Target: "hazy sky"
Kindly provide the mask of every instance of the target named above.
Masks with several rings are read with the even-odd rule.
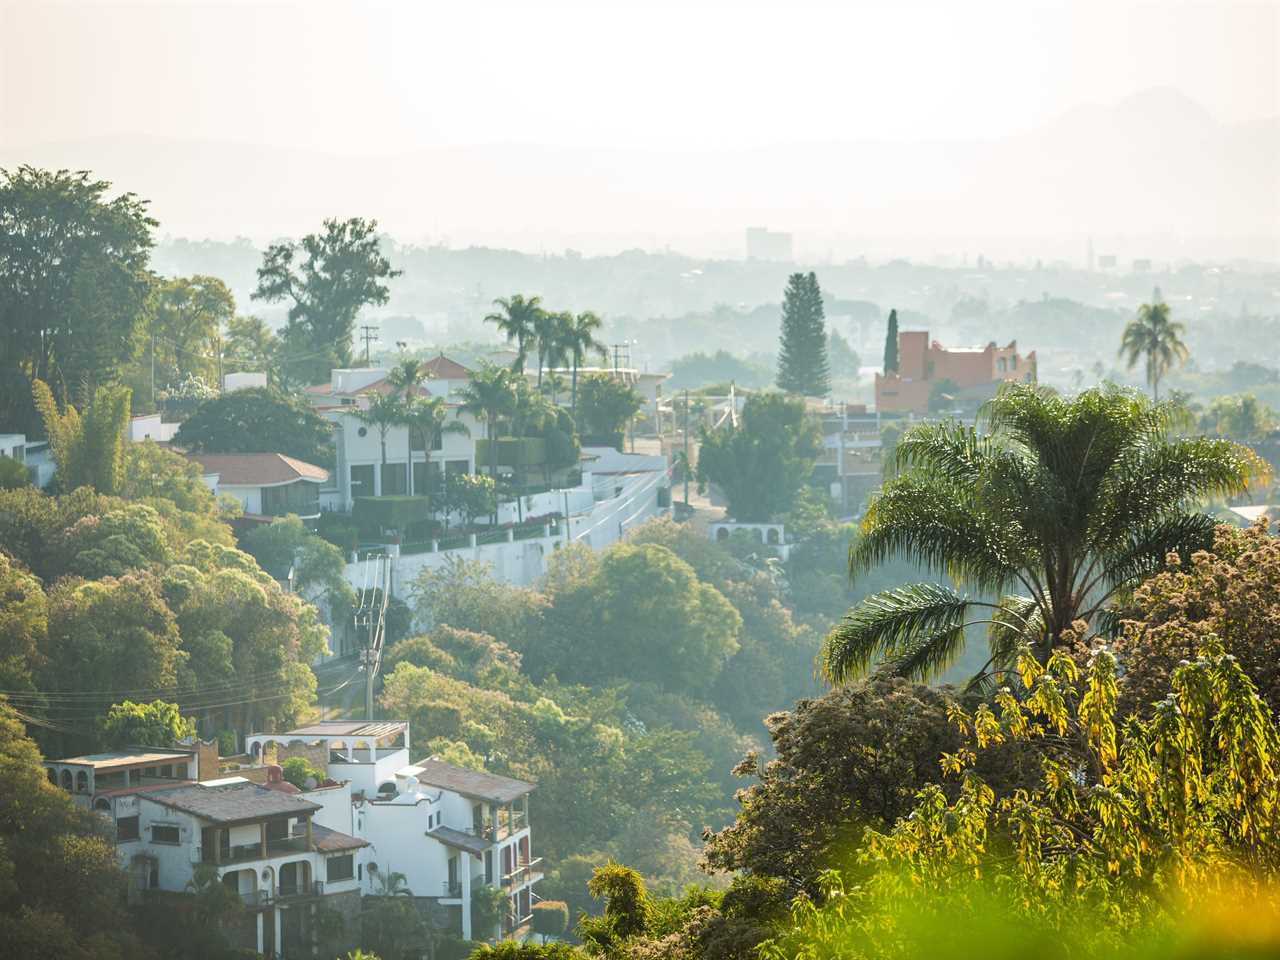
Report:
[[[384,154],[435,145],[508,142],[658,148],[843,140],[995,137],[1032,128],[1079,104],[1112,101],[1152,86],[1174,86],[1229,122],[1280,115],[1280,3],[982,2],[658,2],[647,0],[480,2],[245,2],[0,0],[0,143],[8,145],[134,134],[293,146],[349,154]]]

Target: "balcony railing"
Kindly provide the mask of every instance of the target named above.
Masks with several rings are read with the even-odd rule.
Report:
[[[322,896],[324,892],[324,883],[320,881],[280,883],[277,894],[281,898],[291,898],[315,896]]]
[[[271,890],[254,890],[245,892],[240,894],[242,901],[246,907],[251,909],[264,908],[270,905],[273,898]]]
[[[539,879],[543,876],[542,865],[542,857],[520,862],[516,868],[509,873],[503,875],[502,882],[503,887],[514,887]]]
[[[307,852],[307,843],[305,835],[268,840],[265,856],[260,842],[222,847],[219,863],[227,864],[264,859],[294,852]],[[213,847],[202,847],[199,851],[199,862],[215,863]]]

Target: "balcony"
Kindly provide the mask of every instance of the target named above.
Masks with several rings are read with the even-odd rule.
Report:
[[[521,862],[516,868],[502,877],[502,887],[511,888],[522,886],[527,883],[535,882],[543,878],[544,874],[542,868],[543,858],[535,858],[530,860]]]
[[[267,840],[265,854],[261,842],[222,847],[219,861],[215,861],[213,848],[205,846],[199,847],[199,862],[229,864],[266,859],[291,853],[307,851],[306,836],[296,836]]]
[[[461,881],[446,881],[442,881],[443,895],[443,899],[460,899],[462,896],[462,885]]]
[[[281,899],[324,896],[324,881],[305,881],[289,883],[281,881],[277,895]]]
[[[246,908],[251,909],[263,909],[271,905],[273,898],[272,891],[268,890],[255,890],[244,892],[240,894],[241,899]]]

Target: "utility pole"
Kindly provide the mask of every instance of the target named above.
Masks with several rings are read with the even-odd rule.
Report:
[[[155,411],[155,325],[154,317],[152,317],[150,327],[150,396],[152,410]]]
[[[361,338],[364,342],[364,351],[366,367],[370,366],[370,346],[371,342],[379,340],[378,332],[378,328],[370,325],[363,325],[360,327],[361,333]]]
[[[218,372],[218,385],[219,393],[224,392],[225,388],[223,365],[223,354],[221,336],[216,337]]]
[[[365,671],[366,675],[365,686],[365,718],[367,722],[373,720],[374,678],[375,652],[370,645],[364,650]]]
[[[691,468],[689,457],[689,391],[686,387],[684,401],[684,499],[687,509],[689,505],[689,484]]]

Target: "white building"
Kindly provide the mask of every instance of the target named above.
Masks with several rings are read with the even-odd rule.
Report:
[[[44,488],[52,479],[55,467],[46,441],[28,441],[26,434],[10,433],[0,433],[0,456],[15,460],[25,465],[32,483],[37,487]]]
[[[164,422],[160,413],[154,413],[134,416],[130,418],[128,425],[128,438],[130,442],[141,442],[147,440],[151,440],[158,443],[169,443],[178,430],[181,424]]]
[[[50,780],[69,789],[75,799],[114,824],[118,860],[130,876],[130,898],[192,893],[200,877],[221,883],[239,894],[246,908],[236,927],[225,931],[234,945],[281,957],[312,957],[317,949],[316,909],[321,906],[343,917],[343,930],[334,946],[340,952],[358,941],[360,882],[355,863],[368,842],[314,822],[324,806],[302,796],[274,767],[265,786],[239,777],[200,780],[198,751],[144,748],[45,762]]]
[[[320,515],[320,490],[329,481],[329,472],[321,467],[277,453],[208,454],[194,453],[187,456],[200,465],[205,482],[216,494],[228,494],[240,502],[246,518],[271,518],[294,514],[304,519],[314,519]]]
[[[365,894],[379,894],[383,876],[401,872],[414,898],[432,901],[456,919],[453,930],[466,939],[522,935],[531,917],[535,884],[542,878],[541,861],[532,856],[528,803],[534,784],[451,765],[435,758],[409,763],[409,725],[405,722],[330,721],[279,734],[258,734],[246,738],[246,749],[256,757],[272,742],[282,751],[323,749],[328,778],[345,783],[351,803],[344,806],[342,793],[326,787],[302,795],[322,805],[315,822],[339,831],[349,831],[369,844],[362,883]],[[500,889],[507,898],[506,915],[495,930],[474,930],[472,923],[472,896],[482,887]]]
[[[332,482],[324,488],[324,508],[350,512],[357,497],[409,494],[410,475],[405,465],[412,463],[412,486],[415,494],[437,489],[441,475],[475,472],[475,440],[486,438],[485,424],[460,409],[460,392],[471,378],[467,368],[442,355],[424,364],[424,379],[419,386],[419,395],[444,398],[449,406],[449,419],[462,425],[465,432],[445,431],[430,451],[424,449],[424,439],[402,426],[391,427],[383,438],[378,429],[360,422],[354,411],[367,409],[370,395],[390,393],[389,370],[382,368],[334,369],[329,383],[309,387],[305,391],[313,406],[336,424],[337,467]],[[383,463],[383,443],[386,447],[385,467]]]

